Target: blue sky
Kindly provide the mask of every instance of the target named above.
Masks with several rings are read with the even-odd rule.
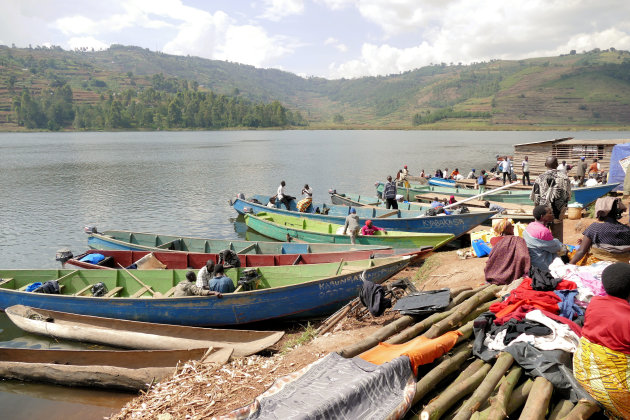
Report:
[[[283,69],[300,75],[333,78],[392,74],[440,62],[465,64],[493,59],[513,59],[564,54],[575,48],[578,52],[599,48],[630,49],[630,1],[624,0],[483,0],[222,0],[3,0],[0,6],[0,44],[17,46],[58,45],[65,49],[85,47],[103,50],[113,43],[138,46],[177,55],[190,55],[249,64],[259,67]]]

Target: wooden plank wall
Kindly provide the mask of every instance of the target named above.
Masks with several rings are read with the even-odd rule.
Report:
[[[530,178],[534,178],[546,171],[544,164],[548,156],[556,156],[559,162],[566,160],[569,165],[575,167],[580,160],[580,156],[586,156],[586,161],[589,166],[593,162],[593,158],[597,157],[603,171],[609,171],[610,167],[610,158],[614,145],[603,145],[598,147],[596,151],[589,151],[581,154],[573,150],[573,145],[563,145],[559,143],[554,146],[550,143],[544,144],[536,144],[516,146],[514,156],[514,170],[519,176],[521,173],[521,163],[527,155],[530,163]],[[577,174],[574,168],[569,173],[570,177]]]

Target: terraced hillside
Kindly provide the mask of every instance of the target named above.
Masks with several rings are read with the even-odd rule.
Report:
[[[0,46],[0,130],[20,130],[14,102],[26,88],[34,98],[64,84],[71,86],[73,103],[98,105],[118,95],[139,96],[149,88],[169,90],[169,83],[202,92],[211,92],[267,103],[278,101],[294,113],[299,111],[312,128],[416,128],[454,129],[621,128],[630,126],[630,52],[611,49],[513,61],[496,60],[464,66],[442,63],[395,75],[354,79],[329,80],[321,78],[303,78],[287,72],[221,61],[169,55],[129,46],[114,46],[104,51],[65,51],[58,48],[17,49]],[[63,128],[72,129],[71,123]]]

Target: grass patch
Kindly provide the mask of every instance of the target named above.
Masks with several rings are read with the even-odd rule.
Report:
[[[439,264],[438,260],[438,256],[434,255],[431,255],[423,261],[423,263],[417,271],[413,282],[416,287],[420,286],[423,283],[427,280],[430,274]]]
[[[316,334],[316,330],[312,324],[309,321],[305,327],[304,326],[304,331],[300,333],[296,333],[296,335],[285,342],[281,349],[280,353],[285,354],[294,348],[304,344],[310,341],[314,338]]]

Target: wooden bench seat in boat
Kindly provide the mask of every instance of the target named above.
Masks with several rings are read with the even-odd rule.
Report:
[[[89,284],[75,293],[74,294],[73,296],[80,296],[87,291],[93,287],[93,285],[91,284]]]
[[[162,296],[164,297],[171,297],[174,293],[176,289],[176,286],[173,287],[167,292]]]
[[[0,282],[0,287],[9,286],[9,282],[10,283],[15,279],[11,278],[7,278],[5,279],[1,279]]]
[[[144,293],[148,292],[149,288],[145,286],[143,286],[136,292],[132,295],[131,294],[130,298],[137,298],[141,297]]]
[[[123,290],[123,287],[114,287],[114,288],[104,295],[104,297],[114,297]]]

